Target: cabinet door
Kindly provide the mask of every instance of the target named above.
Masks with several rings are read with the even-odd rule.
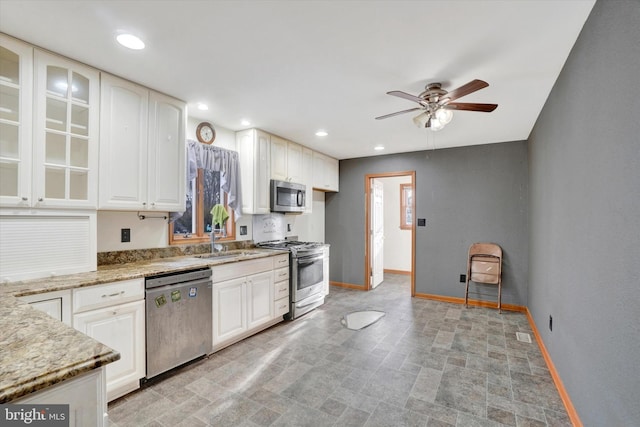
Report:
[[[100,140],[99,209],[128,209],[139,210],[143,208],[142,202],[146,201],[148,110],[149,91],[145,88],[125,80],[103,73],[101,78]]]
[[[107,401],[104,394],[104,367],[99,367],[88,372],[81,374],[49,387],[29,394],[9,403],[14,404],[64,404],[69,405],[69,419],[57,424],[78,427],[90,426],[101,427],[106,427],[110,425],[107,415]],[[33,424],[46,424],[51,425],[51,423],[46,422]]]
[[[305,213],[312,213],[313,201],[313,151],[303,146],[302,155],[302,182],[306,187]]]
[[[152,91],[150,95],[149,137],[148,156],[148,198],[146,209],[154,209],[166,211],[185,211],[186,171],[185,159],[186,155],[186,142],[185,138],[186,118],[186,107],[183,102]]]
[[[240,162],[240,169],[242,185],[242,211],[246,214],[266,214],[270,212],[269,198],[270,162],[270,135],[264,132],[253,129],[236,133],[236,137]]]
[[[63,291],[56,291],[39,294],[31,295],[23,297],[19,297],[20,300],[29,303],[34,308],[45,313],[54,318],[72,327],[71,314],[71,290],[65,290]]]
[[[213,345],[217,344],[242,333],[247,330],[246,311],[246,279],[242,277],[213,285]]]
[[[33,187],[34,207],[55,207],[96,208],[97,204],[98,134],[99,92],[99,74],[97,70],[36,49],[34,54],[35,70],[34,142]]]
[[[267,322],[273,318],[273,304],[274,296],[273,271],[251,275],[247,279],[247,293],[248,315],[248,330]]]
[[[276,136],[271,136],[271,179],[283,181],[288,181],[287,166],[287,141]]]
[[[0,33],[0,206],[29,206],[31,202],[31,178],[32,156],[31,157],[33,64],[33,47],[4,35]]]
[[[302,146],[292,142],[288,142],[287,149],[287,178],[290,182],[299,183],[303,184],[303,166],[302,159],[303,153]]]
[[[255,205],[255,214],[270,214],[270,135],[261,131],[256,131],[256,181],[254,187],[256,204]]]
[[[121,396],[139,387],[139,379],[145,376],[145,309],[144,300],[100,309],[74,315],[74,328],[119,352],[121,356],[120,360],[106,365],[107,396],[109,401]]]

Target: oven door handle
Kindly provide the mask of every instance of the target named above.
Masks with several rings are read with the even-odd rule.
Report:
[[[303,308],[313,304],[315,304],[319,301],[324,299],[324,295],[320,292],[314,297],[310,297],[303,300],[304,304],[300,305],[296,304],[296,308]]]
[[[314,263],[315,261],[322,260],[323,258],[323,253],[318,255],[311,256],[299,258],[297,260],[297,264],[300,265],[308,265]]]

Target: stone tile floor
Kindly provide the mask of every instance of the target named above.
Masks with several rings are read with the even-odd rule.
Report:
[[[408,276],[386,274],[384,282],[371,293],[333,287],[325,305],[292,322],[284,322],[179,370],[170,376],[109,404],[110,427],[137,426],[193,427],[204,426],[480,426],[571,426],[570,421],[524,314],[481,308],[467,308],[454,304],[411,298]],[[347,330],[339,321],[345,313],[368,309],[385,311],[387,316],[361,331]],[[515,331],[531,333],[532,344],[516,341]]]

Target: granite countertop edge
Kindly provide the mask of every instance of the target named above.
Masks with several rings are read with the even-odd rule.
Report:
[[[99,267],[98,271],[19,281],[0,285],[0,364],[0,403],[7,403],[32,393],[120,359],[118,352],[19,300],[19,297],[57,291],[62,291],[162,274],[275,256],[289,253],[285,251],[265,249],[252,249],[249,254],[226,259],[203,258],[184,256],[165,258]]]

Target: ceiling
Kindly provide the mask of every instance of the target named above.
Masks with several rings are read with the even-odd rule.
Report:
[[[527,139],[549,93],[585,21],[596,0],[440,1],[207,1],[203,0],[127,1],[0,0],[0,31],[184,100],[189,103],[189,114],[234,131],[254,126],[340,159]],[[449,91],[474,79],[486,80],[491,86],[457,100],[461,102],[498,103],[499,107],[492,113],[456,112],[453,121],[438,133],[413,125],[414,112],[378,121],[375,117],[416,106],[410,101],[385,94],[392,89],[418,95],[428,82],[440,82]],[[115,43],[115,35],[128,31],[142,38],[147,48],[133,52]],[[194,108],[199,101],[210,105],[205,113]],[[327,137],[314,136],[319,128],[328,131]],[[251,120],[251,126],[240,125],[243,118]],[[378,144],[385,147],[385,151],[373,151]]]

